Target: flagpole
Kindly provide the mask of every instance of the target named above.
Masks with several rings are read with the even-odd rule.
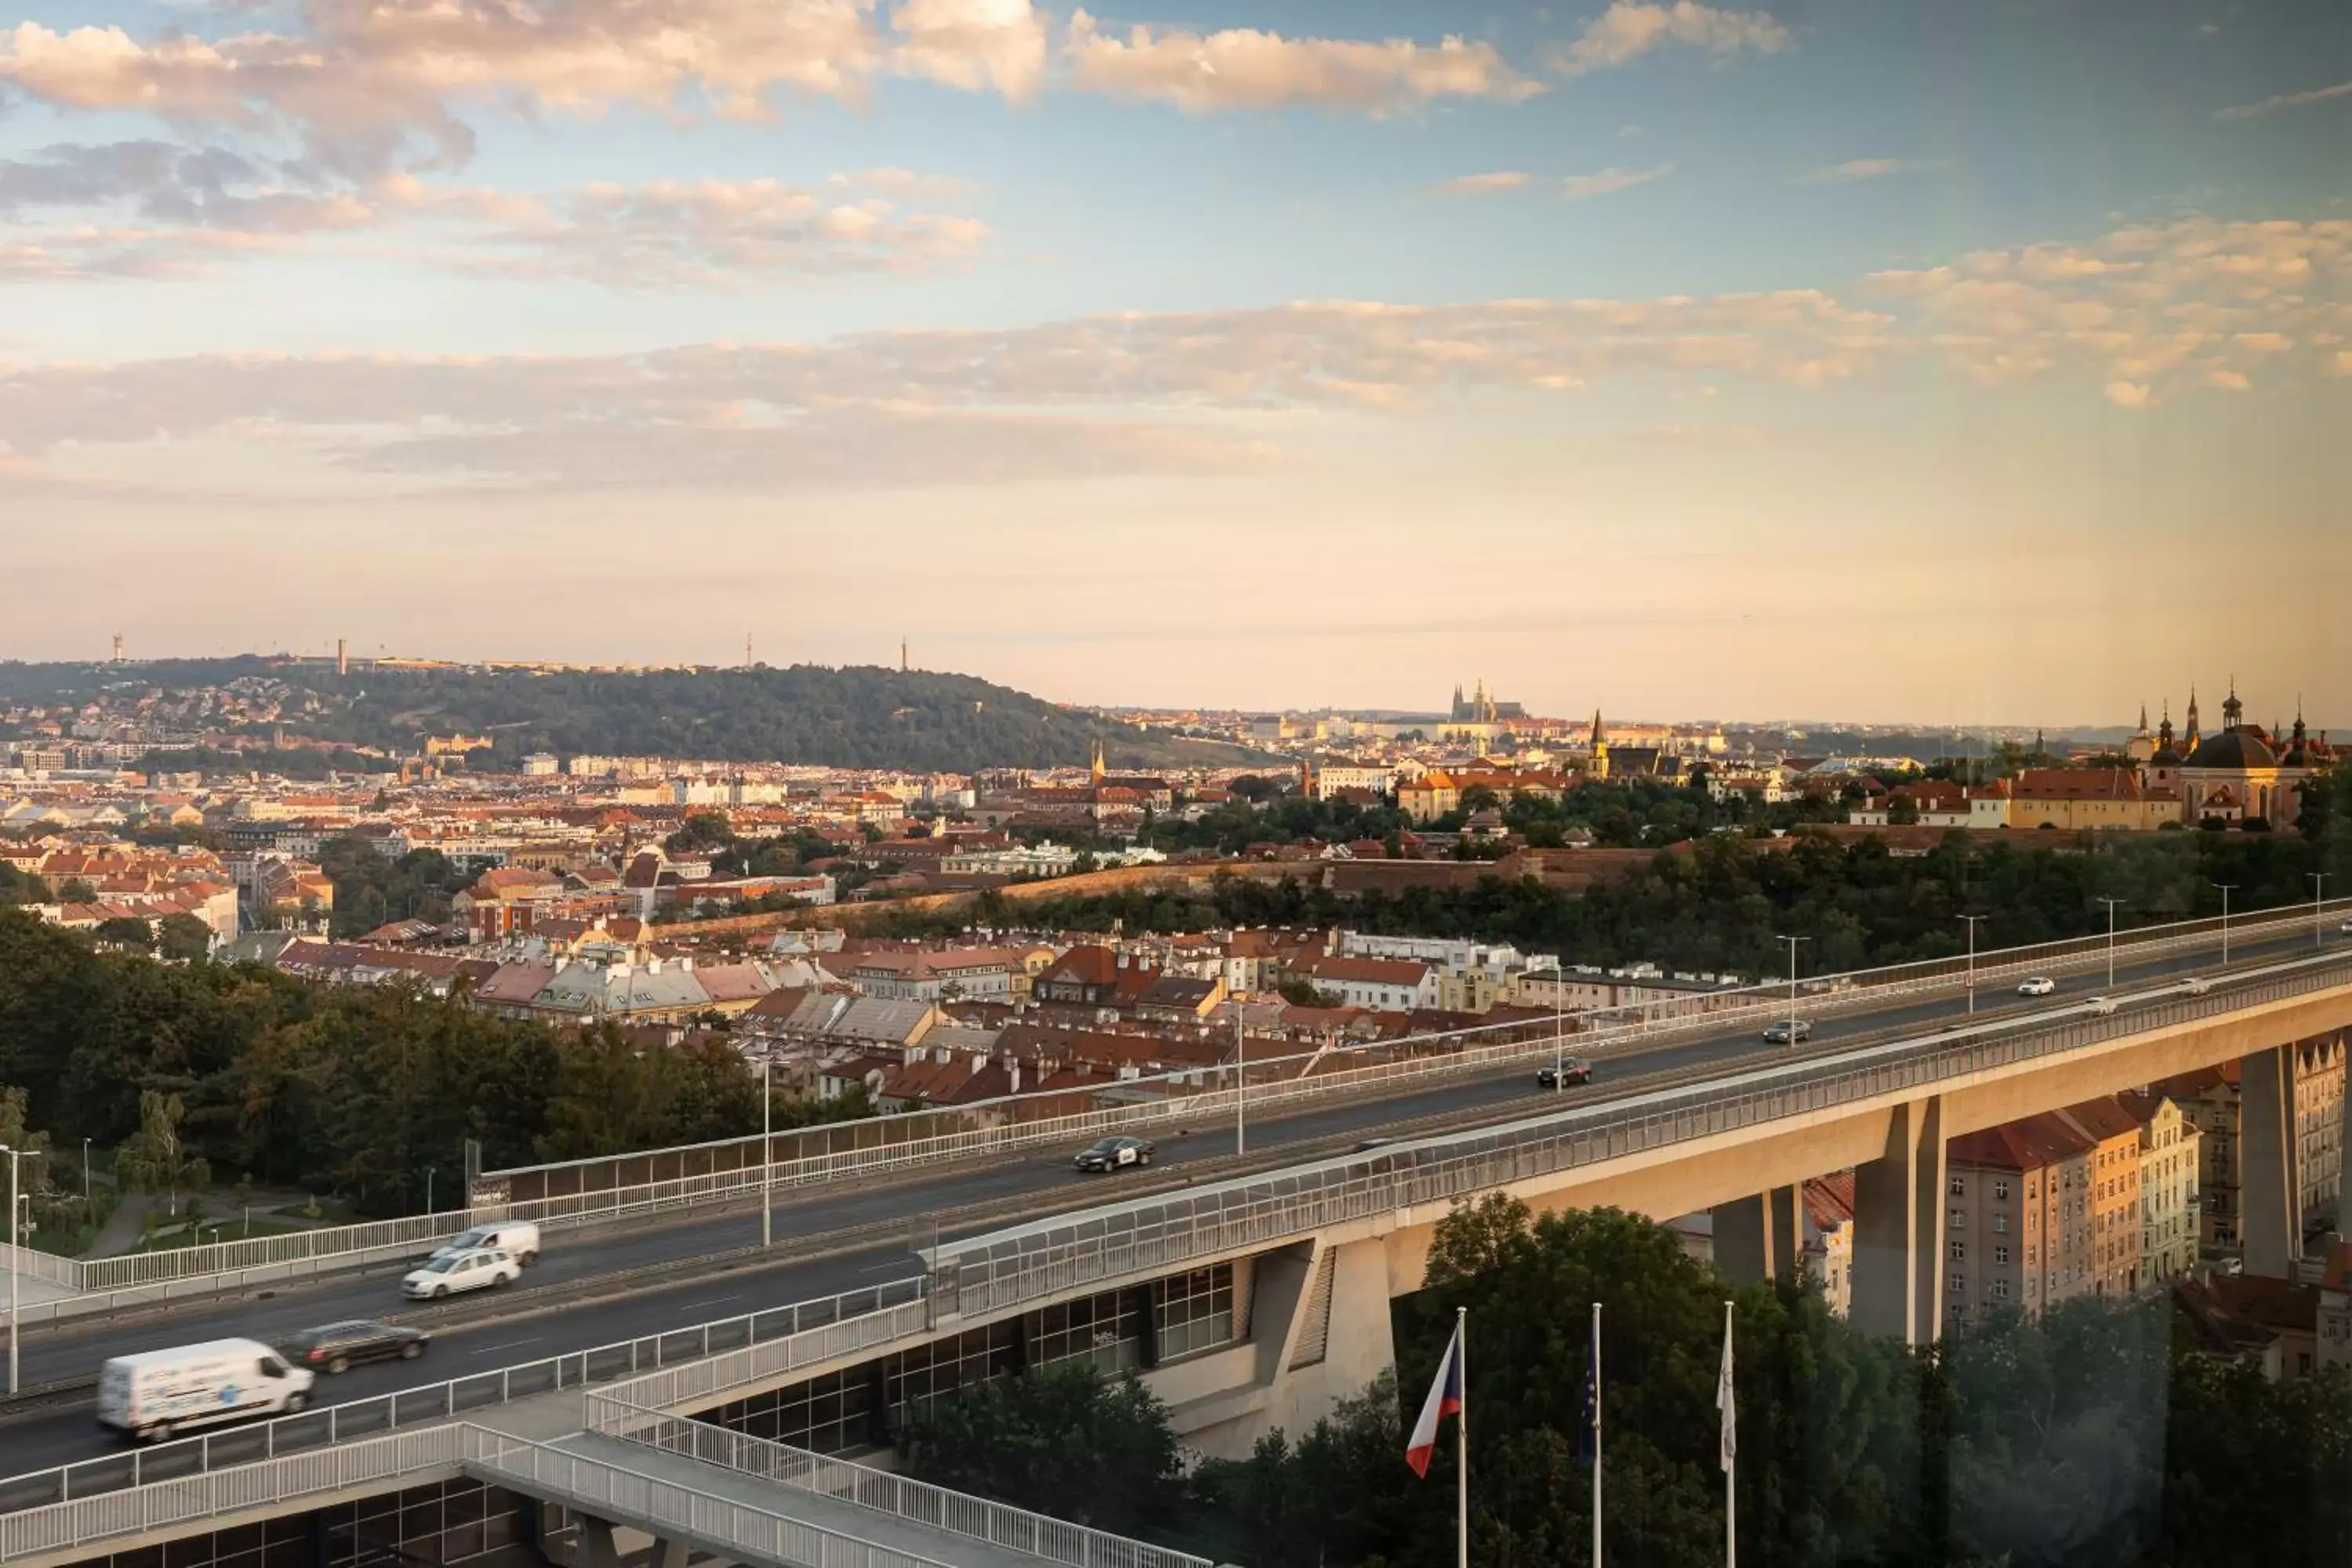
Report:
[[[1727,1300],[1725,1304],[1725,1345],[1723,1374],[1727,1401],[1723,1417],[1726,1436],[1723,1455],[1726,1492],[1725,1521],[1726,1532],[1726,1568],[1736,1568],[1736,1443],[1731,1435],[1735,1429],[1736,1417],[1733,1406],[1728,1403],[1732,1364],[1733,1318],[1734,1302]]]
[[[1461,1378],[1462,1404],[1456,1414],[1457,1447],[1457,1568],[1468,1568],[1469,1561],[1467,1518],[1467,1446],[1466,1307],[1457,1307],[1456,1345],[1457,1369]]]
[[[1602,1484],[1603,1477],[1601,1363],[1601,1304],[1596,1300],[1591,1308],[1592,1419],[1593,1468],[1591,1488],[1591,1568],[1602,1568]]]

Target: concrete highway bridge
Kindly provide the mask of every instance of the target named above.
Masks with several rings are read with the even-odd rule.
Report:
[[[1393,1073],[1391,1093],[1251,1094],[1248,1153],[1222,1122],[1160,1133],[1163,1166],[1081,1190],[1061,1147],[1033,1145],[803,1184],[775,1217],[781,1258],[732,1257],[758,1237],[757,1215],[689,1211],[551,1245],[543,1280],[503,1301],[451,1309],[431,1362],[351,1373],[344,1404],[130,1453],[95,1436],[87,1403],[68,1389],[1,1426],[0,1564],[145,1563],[167,1545],[173,1568],[258,1568],[267,1561],[339,1563],[390,1550],[445,1562],[546,1555],[593,1568],[625,1552],[813,1566],[1031,1562],[1170,1568],[1192,1559],[922,1487],[847,1457],[886,1448],[895,1424],[929,1398],[1004,1372],[1079,1359],[1140,1372],[1200,1450],[1234,1454],[1274,1426],[1297,1431],[1393,1363],[1388,1303],[1421,1286],[1433,1225],[1458,1202],[1506,1191],[1541,1209],[1612,1204],[1660,1217],[1712,1208],[1727,1260],[1759,1268],[1791,1242],[1793,1188],[1812,1174],[1857,1169],[1853,1313],[1864,1327],[1919,1341],[1937,1331],[1946,1140],[2026,1114],[2234,1059],[2244,1085],[2244,1229],[2250,1270],[2283,1273],[2300,1239],[2290,1074],[2295,1044],[2352,1026],[2352,953],[2333,910],[2309,908],[2290,919],[2237,924],[2224,962],[2218,930],[2181,927],[2126,943],[1985,956],[1970,999],[1948,973],[1900,991],[1857,982],[1800,999],[1817,1033],[1801,1048],[1759,1047],[1754,1013],[1587,1028],[1570,1040],[1601,1067],[1590,1089],[1538,1094],[1531,1071],[1557,1047],[1549,1038],[1462,1047],[1468,1065]],[[25,1346],[28,1381],[65,1385],[109,1354],[235,1331],[257,1337],[389,1306],[383,1275],[324,1274],[275,1296],[64,1315]],[[2063,978],[2058,994],[2021,1005],[2008,995],[2024,971]]]

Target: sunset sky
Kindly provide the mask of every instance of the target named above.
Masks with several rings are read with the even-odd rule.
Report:
[[[0,22],[0,658],[97,658],[120,629],[137,656],[294,648],[640,661],[780,662],[917,660],[1079,702],[1430,707],[1476,678],[1539,711],[2107,724],[2235,676],[2255,711],[2352,721],[2352,5],[2249,0],[1807,0],[1769,9],[1631,1],[1538,7],[1203,0],[1140,12],[981,0],[16,0]]]

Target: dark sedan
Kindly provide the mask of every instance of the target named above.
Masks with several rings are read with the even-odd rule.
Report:
[[[1126,1136],[1115,1136],[1102,1139],[1076,1156],[1075,1164],[1079,1172],[1112,1172],[1130,1167],[1150,1165],[1155,1151],[1154,1145],[1147,1140]]]
[[[1811,1025],[1808,1021],[1785,1019],[1771,1024],[1762,1031],[1762,1037],[1768,1044],[1790,1045],[1806,1041],[1811,1034]]]
[[[339,1374],[359,1363],[396,1359],[414,1360],[425,1352],[432,1336],[419,1329],[373,1321],[358,1321],[330,1324],[299,1331],[281,1342],[278,1347],[290,1362]]]
[[[1590,1084],[1593,1071],[1591,1063],[1580,1058],[1570,1058],[1557,1065],[1547,1065],[1539,1068],[1537,1078],[1538,1087],[1546,1089],[1556,1089],[1566,1086]]]

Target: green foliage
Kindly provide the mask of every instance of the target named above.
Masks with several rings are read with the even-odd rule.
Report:
[[[142,755],[137,766],[145,773],[194,773],[208,775],[239,775],[260,772],[297,780],[324,780],[331,774],[360,773],[391,773],[397,771],[398,762],[388,755],[373,755],[344,748],[322,749],[315,746],[264,747],[240,751],[206,747],[152,750]]]
[[[45,880],[37,874],[23,872],[11,864],[0,863],[0,905],[54,902],[52,891]]]
[[[451,914],[451,897],[470,883],[467,875],[436,849],[412,850],[395,859],[387,859],[365,838],[352,837],[333,840],[320,846],[320,865],[335,887],[335,905],[330,933],[337,938],[362,934],[393,921],[414,918],[446,925]]]
[[[94,888],[87,879],[77,877],[67,879],[57,890],[57,900],[61,903],[89,903],[96,900],[96,893]]]
[[[165,917],[158,925],[157,949],[161,956],[168,960],[192,962],[205,957],[210,952],[213,935],[211,928],[194,916],[175,913]]]
[[[479,1139],[490,1166],[743,1135],[760,1127],[757,1075],[723,1046],[638,1053],[610,1029],[582,1035],[488,1015],[410,988],[320,986],[253,965],[163,964],[0,909],[0,1081],[25,1085],[36,1122],[112,1143],[154,1133],[150,1092],[181,1102],[180,1158],[247,1173],[266,1184],[334,1193],[364,1215],[412,1212],[421,1204],[425,1166],[451,1167],[465,1139]],[[780,1124],[872,1113],[861,1096],[821,1106],[777,1105]],[[169,1174],[148,1177],[166,1191]]]
[[[151,952],[156,941],[154,930],[146,920],[128,916],[110,918],[100,921],[92,931],[93,940],[104,944]]]
[[[181,1189],[206,1186],[210,1180],[209,1162],[185,1145],[179,1131],[186,1109],[179,1096],[149,1089],[140,1095],[139,1129],[115,1149],[115,1169],[120,1180],[130,1191],[169,1194],[172,1213],[179,1213]]]
[[[1165,1406],[1131,1376],[1110,1382],[1092,1364],[1081,1361],[999,1380],[934,1403],[898,1436],[904,1468],[918,1479],[1118,1533],[1153,1537],[1182,1516],[1183,1488],[1178,1447]]]

